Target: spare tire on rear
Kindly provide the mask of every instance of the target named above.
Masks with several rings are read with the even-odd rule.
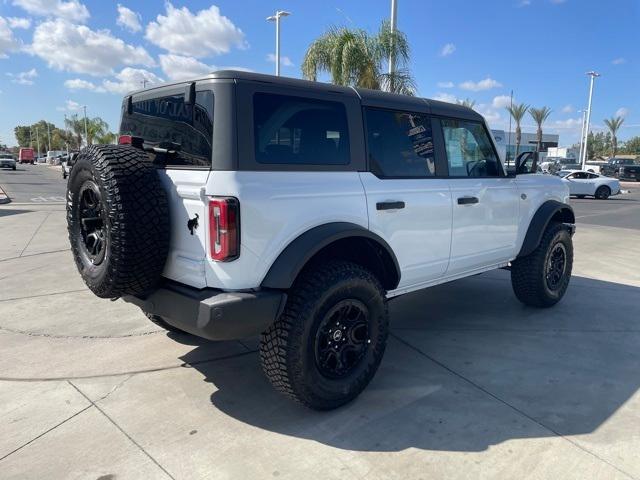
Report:
[[[70,174],[67,195],[67,214],[68,232],[75,263],[86,285],[98,296],[104,298],[115,298],[126,295],[144,296],[152,291],[160,279],[168,254],[170,234],[170,224],[167,194],[161,183],[157,170],[145,152],[130,146],[97,145],[88,147],[79,154]]]

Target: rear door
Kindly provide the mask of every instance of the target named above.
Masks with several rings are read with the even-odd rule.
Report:
[[[158,166],[160,177],[168,194],[171,223],[171,241],[169,254],[163,276],[199,288],[206,287],[206,210],[207,206],[204,189],[210,173],[212,153],[214,94],[210,86],[197,86],[193,105],[187,101],[187,85],[150,90],[133,96],[131,112],[124,108],[120,131],[121,135],[130,135],[143,141],[144,149]]]
[[[426,105],[421,108],[395,110],[370,107],[364,107],[369,171],[360,174],[366,193],[370,230],[378,234],[390,244],[397,257],[402,273],[398,290],[436,280],[444,275],[449,259],[451,236],[451,197],[446,178],[438,176],[441,165],[436,165],[431,121]]]
[[[505,263],[515,256],[518,229],[519,195],[514,178],[510,178],[505,175],[484,122],[451,118],[441,118],[439,122],[447,162],[453,207],[451,253],[447,275],[458,275]]]

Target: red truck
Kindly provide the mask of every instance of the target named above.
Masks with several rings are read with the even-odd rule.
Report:
[[[20,164],[25,163],[35,164],[34,163],[34,149],[32,148],[20,148],[19,153],[18,161]]]

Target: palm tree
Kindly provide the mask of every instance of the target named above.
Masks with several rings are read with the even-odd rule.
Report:
[[[470,108],[474,108],[476,101],[468,98],[466,98],[462,100],[458,99],[456,103],[462,106]]]
[[[541,149],[542,137],[542,126],[549,116],[552,111],[549,107],[545,106],[541,108],[534,108],[532,107],[528,110],[531,116],[537,125],[537,150],[539,153]]]
[[[612,157],[615,157],[617,152],[617,132],[623,123],[625,118],[621,116],[617,116],[610,119],[605,119],[604,122],[610,131],[612,139],[611,143],[612,147]]]
[[[392,32],[386,20],[374,36],[361,29],[349,29],[345,27],[332,27],[308,47],[302,66],[302,72],[305,78],[316,81],[320,72],[328,72],[333,84],[375,89],[382,89],[398,93],[411,95],[415,94],[415,83],[406,66],[409,60],[409,46],[405,34],[398,31]],[[398,67],[393,74],[385,73],[384,66],[390,56],[393,56]]]
[[[519,149],[521,141],[521,127],[520,125],[523,118],[529,108],[529,106],[523,103],[519,104],[514,104],[506,108],[512,117],[516,125],[516,149],[515,156],[517,157],[519,153]]]

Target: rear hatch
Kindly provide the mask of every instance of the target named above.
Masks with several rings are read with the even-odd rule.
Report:
[[[213,91],[204,87],[196,89],[194,84],[184,84],[152,89],[138,93],[126,98],[123,104],[120,133],[126,141],[145,149],[158,167],[160,177],[168,194],[171,223],[170,250],[163,275],[167,278],[198,288],[206,287],[207,244],[206,225],[207,199],[204,194],[211,167],[213,132],[213,114],[214,98]]]

